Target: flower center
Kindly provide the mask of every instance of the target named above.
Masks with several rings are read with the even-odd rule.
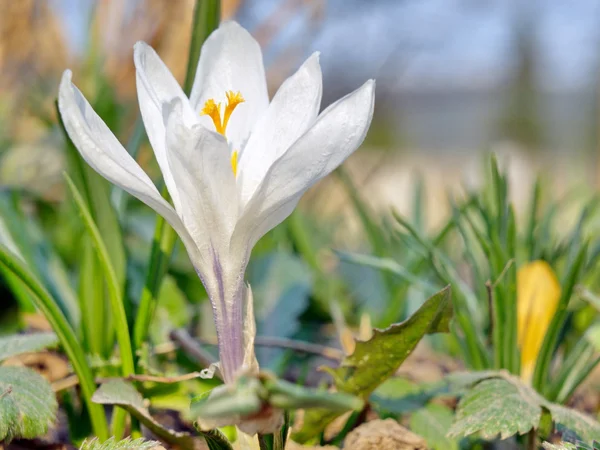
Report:
[[[237,106],[245,101],[240,91],[236,92],[229,90],[231,91],[226,91],[226,98],[227,100],[223,116],[221,116],[221,103],[216,103],[214,99],[208,99],[205,103],[199,115],[206,115],[211,118],[215,126],[216,131],[221,135],[226,136],[226,129],[231,115]],[[238,152],[233,150],[231,157],[231,165],[234,175],[237,175],[237,166]]]

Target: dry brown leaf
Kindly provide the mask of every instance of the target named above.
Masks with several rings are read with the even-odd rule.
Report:
[[[344,443],[344,450],[427,450],[427,445],[425,440],[402,426],[392,419],[376,420],[365,423],[349,433]]]

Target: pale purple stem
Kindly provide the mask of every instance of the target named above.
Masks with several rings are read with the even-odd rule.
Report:
[[[227,292],[224,285],[222,266],[215,252],[213,252],[213,266],[215,278],[217,282],[218,288],[216,293],[209,293],[212,306],[218,341],[219,356],[221,372],[226,383],[234,382],[235,376],[243,364],[244,359],[243,318],[243,282],[240,282],[233,295]],[[227,295],[232,295],[234,299],[227,299]],[[203,276],[199,273],[200,277],[204,284]]]

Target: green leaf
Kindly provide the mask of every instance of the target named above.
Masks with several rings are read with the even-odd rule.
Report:
[[[372,338],[367,341],[357,343],[353,354],[345,358],[337,369],[325,369],[333,376],[336,387],[339,391],[356,395],[366,400],[375,389],[394,375],[398,368],[414,349],[423,336],[428,333],[447,332],[452,315],[452,308],[450,287],[447,287],[429,299],[407,320],[399,324],[395,324],[384,330],[375,330]],[[306,442],[318,434],[340,414],[327,409],[315,409],[305,412],[302,428],[294,433],[294,440],[301,443]]]
[[[126,382],[122,380],[115,380],[102,384],[100,387],[93,395],[92,400],[96,403],[104,405],[112,405],[120,407],[124,409],[138,420],[160,439],[166,442],[177,446],[183,450],[193,450],[195,445],[196,438],[188,433],[175,431],[164,427],[154,419],[144,405],[144,399],[131,383]]]
[[[67,320],[55,301],[47,291],[23,264],[21,260],[0,244],[0,263],[21,280],[34,295],[32,297],[37,307],[44,315],[51,325],[68,357],[79,379],[83,397],[89,412],[95,434],[101,439],[108,439],[108,432],[105,415],[102,408],[91,402],[91,397],[95,387],[95,383],[83,350]]]
[[[81,243],[81,253],[79,269],[79,304],[81,312],[82,326],[82,333],[87,353],[93,355],[97,355],[109,359],[114,347],[114,329],[108,316],[110,312],[105,300],[104,277],[98,276],[101,272],[99,260],[93,248],[92,241],[88,238]]]
[[[57,336],[53,333],[48,332],[46,333],[41,333],[21,335],[15,335],[0,337],[0,362],[14,356],[24,353],[39,351],[48,347],[55,346],[58,342]]]
[[[316,408],[324,408],[333,412],[344,412],[350,410],[360,411],[364,405],[364,401],[353,395],[340,392],[332,392],[306,388],[300,385],[293,384],[282,380],[272,379],[265,382],[264,386],[268,393],[268,403],[275,407],[287,410],[307,409]]]
[[[54,423],[57,411],[57,402],[53,391],[49,384],[42,376],[30,369],[21,367],[0,367],[0,442],[4,440],[10,441],[14,438],[24,438],[31,439],[45,434],[50,426]]]
[[[588,328],[585,334],[585,339],[591,344],[592,344],[596,351],[600,351],[600,323],[595,323]]]
[[[500,378],[494,378],[481,381],[461,398],[456,411],[456,419],[447,435],[454,437],[462,437],[478,432],[485,438],[493,438],[499,434],[502,440],[516,434],[524,434],[538,426],[542,415],[541,397],[534,391],[523,386]]]
[[[388,380],[382,384],[379,388],[374,391],[369,400],[372,407],[382,415],[398,415],[419,410],[425,407],[432,398],[439,394],[441,389],[446,390],[446,384],[440,384],[440,388],[431,388],[429,389],[424,386],[420,386],[404,378],[396,377]]]
[[[247,272],[247,277],[251,286],[253,286],[253,295],[256,300],[254,308],[257,325],[258,335],[281,337],[289,337],[300,330],[299,317],[308,306],[313,284],[310,269],[304,261],[295,255],[280,252],[276,252],[260,257],[253,261]],[[267,366],[272,365],[273,357],[282,353],[274,349],[257,349],[257,356],[261,362],[261,366]]]
[[[452,317],[451,288],[447,287],[429,299],[407,320],[383,330],[375,329],[372,337],[367,341],[357,341],[354,353],[344,359],[339,368],[327,370],[334,377],[335,385],[339,391],[358,395],[366,399],[375,389],[394,374],[403,362],[410,354],[425,334],[449,331],[449,323]]]
[[[205,431],[197,430],[204,438],[209,449],[210,450],[233,450],[233,447],[223,433],[222,433],[217,429],[213,429],[215,430]]]
[[[562,425],[574,431],[585,441],[600,440],[600,423],[591,417],[580,412],[557,404],[547,402],[544,406],[549,410],[554,422]]]
[[[540,395],[530,386],[523,383],[520,379],[505,372],[484,372],[472,374],[470,378],[474,384],[462,397],[456,409],[456,419],[449,432],[448,436],[459,437],[465,436],[475,433],[480,433],[485,437],[491,438],[499,434],[503,438],[516,434],[524,434],[539,427],[542,416],[545,411],[549,412],[552,420],[556,425],[564,426],[575,432],[583,439],[587,441],[598,440],[600,436],[600,424],[594,419],[579,412],[554,403],[550,402]],[[469,382],[469,376],[457,382],[454,388]]]
[[[124,377],[135,373],[133,353],[121,287],[115,269],[112,264],[107,248],[99,231],[79,191],[70,178],[65,173],[65,178],[83,222],[86,230],[94,245],[106,283],[110,302],[111,318],[115,326],[117,341],[119,345],[121,361],[121,371]],[[114,437],[121,438],[124,432],[126,416],[121,413],[113,417],[112,430]]]
[[[577,450],[576,446],[570,443],[564,443],[552,444],[547,442],[543,442],[542,447],[546,450]]]
[[[42,280],[74,329],[78,330],[81,316],[77,303],[77,299],[70,282],[67,269],[52,247],[50,241],[43,234],[38,224],[32,217],[25,215],[20,206],[20,199],[16,197],[10,201],[4,195],[0,195],[0,242],[8,248],[27,265],[37,278]],[[0,267],[9,287],[17,299],[23,312],[34,312],[35,308],[27,287],[5,268]]]
[[[153,441],[148,441],[144,439],[134,439],[128,438],[116,441],[114,437],[112,437],[104,442],[100,442],[97,438],[89,441],[85,441],[80,448],[80,450],[156,450],[161,448],[157,442]]]
[[[201,51],[202,45],[211,33],[218,27],[220,20],[220,0],[204,0],[197,1],[194,11],[192,30],[186,75],[183,90],[189,96],[191,92]]]
[[[432,403],[412,414],[410,421],[410,429],[415,433],[421,436],[427,441],[428,447],[434,450],[459,450],[458,441],[447,437],[448,432],[451,426],[454,416],[453,411],[446,406]]]
[[[172,330],[180,328],[186,328],[193,316],[190,304],[188,300],[177,284],[176,280],[172,276],[166,275],[159,291],[155,314],[148,331],[149,337],[153,343],[158,344],[170,341],[169,334]]]
[[[227,420],[231,419],[231,423],[223,423],[227,425],[233,424],[237,418],[258,413],[261,409],[263,405],[263,399],[266,399],[267,394],[263,385],[258,379],[247,377],[240,377],[235,384],[221,385],[206,393],[192,400],[191,409],[193,417],[196,417],[202,429],[208,428],[201,423],[211,423],[215,421]]]
[[[292,437],[293,440],[301,444],[306,443],[316,437],[331,423],[340,415],[338,412],[332,411],[325,409],[313,409],[305,412],[303,417],[301,429],[293,432]]]

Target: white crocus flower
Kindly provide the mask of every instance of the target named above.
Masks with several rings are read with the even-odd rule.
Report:
[[[249,33],[235,22],[225,22],[204,42],[191,95],[188,99],[170,72],[152,48],[142,42],[136,43],[134,55],[139,103],[146,130],[174,206],[163,199],[150,179],[119,142],[71,81],[71,71],[64,72],[59,93],[59,108],[67,132],[83,157],[98,173],[145,203],[166,219],[180,236],[211,300],[218,335],[221,371],[226,382],[232,382],[242,369],[255,370],[251,301],[251,293],[244,283],[244,274],[253,246],[262,236],[289,216],[306,190],[341,164],[363,142],[373,114],[375,84],[372,80],[318,114],[322,96],[322,77],[317,53],[313,54],[281,87],[269,103],[261,49]]]

